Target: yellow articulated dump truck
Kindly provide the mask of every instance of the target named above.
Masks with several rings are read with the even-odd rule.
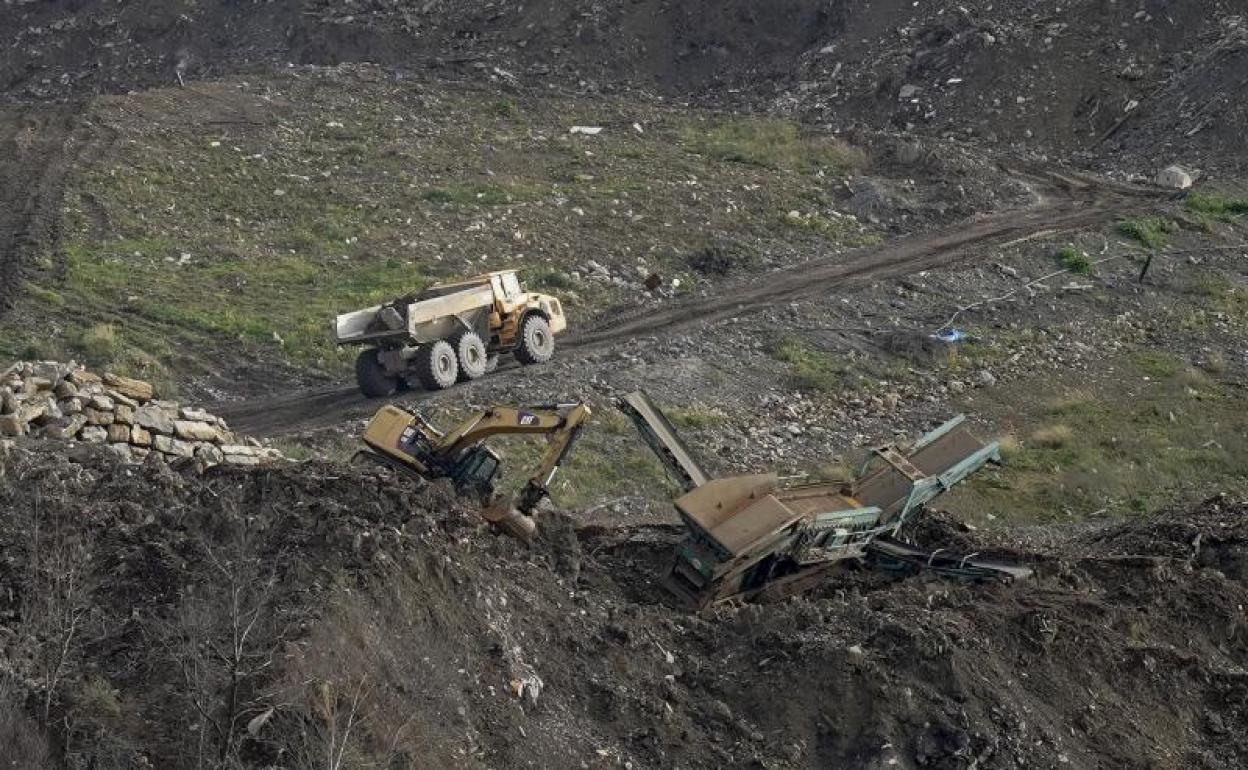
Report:
[[[566,329],[567,323],[560,300],[552,296],[524,291],[514,270],[492,272],[462,281],[436,284],[420,292],[400,297],[385,304],[337,316],[335,327],[336,344],[364,346],[356,361],[356,378],[361,391],[368,397],[387,397],[406,385],[418,385],[428,390],[441,390],[460,382],[480,378],[497,366],[498,355],[510,353],[523,365],[545,363],[554,355],[554,336]]]

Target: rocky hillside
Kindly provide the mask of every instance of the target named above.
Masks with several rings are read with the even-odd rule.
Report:
[[[843,127],[858,124],[1000,144],[1085,153],[1094,157],[1122,154],[1142,166],[1172,159],[1242,168],[1243,154],[1234,129],[1245,117],[1238,94],[1248,73],[1243,6],[1230,0],[1152,0],[1136,3],[1071,3],[1066,0],[952,2],[784,0],[761,6],[750,0],[710,3],[655,0],[599,2],[544,0],[529,3],[387,0],[343,3],[322,0],[137,2],[8,0],[1,10],[0,49],[10,52],[0,70],[0,92],[36,99],[125,90],[293,63],[330,64],[365,61],[403,68],[479,71],[500,81],[559,82],[592,91],[634,86],[726,104],[782,110]]]

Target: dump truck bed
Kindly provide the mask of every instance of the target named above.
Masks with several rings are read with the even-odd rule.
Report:
[[[427,342],[444,338],[455,324],[458,317],[475,314],[494,305],[493,291],[488,282],[483,284],[471,284],[450,293],[406,303],[401,300],[337,316],[335,327],[336,342],[340,345],[376,342],[381,340],[406,338],[416,342]]]

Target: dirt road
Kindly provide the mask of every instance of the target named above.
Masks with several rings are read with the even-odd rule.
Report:
[[[724,286],[715,298],[676,302],[627,317],[612,316],[610,323],[584,329],[561,344],[561,356],[584,354],[624,339],[702,325],[755,312],[780,303],[831,290],[842,291],[867,282],[965,263],[981,258],[986,252],[1033,238],[1094,227],[1155,205],[1164,194],[1154,190],[1065,175],[1013,172],[1030,183],[1036,192],[1036,204],[1026,209],[993,213],[944,230],[907,237],[846,255],[812,260],[800,265]],[[276,397],[211,405],[212,411],[225,417],[235,429],[254,436],[267,436],[329,426],[348,416],[365,414],[374,402],[360,394],[353,384],[341,387],[286,394]],[[734,303],[721,302],[719,297],[734,297]],[[508,376],[506,369],[492,376]]]

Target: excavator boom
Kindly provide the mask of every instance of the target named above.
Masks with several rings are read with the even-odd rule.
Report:
[[[591,416],[590,408],[582,403],[522,407],[494,406],[474,414],[448,433],[443,433],[418,415],[392,405],[381,407],[365,430],[364,441],[369,448],[368,455],[417,478],[428,480],[447,478],[464,494],[474,494],[482,500],[484,517],[500,529],[521,539],[530,539],[536,528],[530,516],[541,500],[549,494],[549,486]],[[537,435],[549,437],[548,445],[538,466],[514,501],[495,497],[493,480],[500,464],[499,457],[484,442],[496,435]]]

